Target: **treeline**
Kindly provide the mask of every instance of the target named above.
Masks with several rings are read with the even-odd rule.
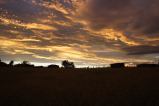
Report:
[[[1,58],[0,60],[0,67],[9,67],[9,68],[13,67],[28,68],[44,68],[48,67],[46,68],[57,69],[61,68],[68,69],[74,69],[75,67],[75,66],[74,62],[71,62],[67,60],[62,61],[61,64],[62,67],[58,66],[60,65],[52,64],[45,67],[43,66],[34,66],[36,65],[29,63],[31,62],[25,61],[24,61],[18,64],[13,64],[15,63],[14,61],[10,61],[8,64],[4,62],[1,61]],[[110,68],[125,68],[129,67],[144,68],[157,68],[155,67],[159,68],[159,64],[139,64],[127,66],[126,65],[125,63],[113,63],[115,64],[110,64]],[[86,68],[89,69],[89,67]],[[102,67],[105,68],[107,67]]]
[[[9,68],[13,67],[17,67],[32,68],[37,68],[35,67],[40,68],[44,68],[44,66],[34,66],[36,65],[29,63],[31,62],[25,61],[24,61],[18,64],[14,64],[15,62],[13,60],[8,63],[8,64],[4,62],[1,61],[1,58],[0,61],[0,67],[11,67]],[[48,68],[52,68],[56,69],[61,68],[75,68],[75,66],[73,62],[69,62],[68,60],[65,60],[61,62],[62,67],[58,66],[60,65],[52,64],[47,66]]]

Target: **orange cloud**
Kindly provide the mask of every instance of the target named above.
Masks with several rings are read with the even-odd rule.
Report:
[[[4,22],[2,23],[8,25],[12,24],[15,25],[15,29],[17,25],[18,26],[23,27],[25,28],[28,29],[33,29],[46,30],[56,30],[56,28],[48,25],[36,23],[23,23],[18,20],[11,19],[0,17],[0,21]]]

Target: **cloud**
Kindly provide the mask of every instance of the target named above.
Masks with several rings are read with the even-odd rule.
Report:
[[[43,10],[38,6],[35,6],[32,2],[32,0],[0,0],[3,2],[0,4],[0,8],[4,11],[5,11],[6,14],[10,17],[12,17],[22,19],[26,21],[27,20],[31,21],[35,16],[37,17],[41,14],[39,13]]]
[[[152,49],[154,49],[159,46],[158,40],[159,32],[159,1],[155,0],[122,0],[118,1],[114,0],[88,0],[85,2],[85,6],[83,6],[81,18],[86,19],[89,27],[95,34],[102,36],[107,39],[114,40],[118,41],[119,40],[127,45],[126,49],[127,48],[130,48],[130,50],[126,52],[132,54],[136,54],[132,51],[132,53],[131,52],[131,48],[138,48],[136,51],[137,53],[138,51],[142,54],[146,53],[146,51],[142,51],[142,45],[148,45],[148,48],[151,48],[150,51],[148,49],[146,54],[151,53],[159,53],[157,50],[151,50]],[[112,33],[110,33],[110,30],[112,30]],[[125,48],[124,46],[120,49]]]
[[[114,0],[88,0],[87,7],[88,8],[84,15],[90,22],[91,27],[95,29],[109,28],[113,28],[117,30],[120,30],[124,32],[132,32],[135,34],[153,34],[158,33],[158,27],[159,27],[157,23],[159,23],[159,17],[158,12],[159,9],[158,4],[159,6],[159,1],[155,0],[122,0],[118,1]]]
[[[139,46],[131,46],[133,47],[124,48],[125,51],[127,51],[128,55],[140,55],[153,54],[158,54],[159,52],[159,46],[150,46],[146,45],[143,45]]]
[[[92,65],[96,64],[103,65],[109,63],[115,62],[130,61],[147,61],[147,58],[140,58],[135,55],[145,54],[149,54],[158,53],[157,48],[159,46],[158,25],[158,18],[159,20],[158,10],[159,4],[157,0],[122,0],[118,1],[114,0],[0,0],[0,43],[1,41],[0,53],[3,58],[9,60],[15,59],[15,60],[19,61],[28,57],[28,61],[39,62],[59,62],[64,59],[68,59],[74,61],[79,65]],[[135,52],[130,51],[135,49]],[[145,50],[148,48],[150,50]]]

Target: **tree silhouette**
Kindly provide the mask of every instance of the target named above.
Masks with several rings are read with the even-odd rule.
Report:
[[[27,61],[24,61],[20,64],[15,65],[15,67],[33,67],[35,66],[31,64]]]
[[[73,62],[69,62],[68,60],[64,60],[63,62],[62,60],[62,66],[65,68],[75,68],[75,66]]]
[[[30,63],[27,61],[23,61],[22,64],[24,65],[28,65]]]
[[[0,67],[7,67],[9,65],[1,61],[1,58],[0,60]]]
[[[13,66],[14,65],[14,61],[12,61],[14,60],[10,61],[9,66]]]
[[[113,63],[115,64],[111,64],[111,68],[124,68],[125,67],[125,63]]]
[[[61,68],[57,65],[51,64],[53,65],[49,65],[48,68],[58,69]]]

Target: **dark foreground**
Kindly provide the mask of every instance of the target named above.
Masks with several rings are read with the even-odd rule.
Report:
[[[0,77],[0,106],[143,106],[159,106],[159,69],[107,69],[91,70],[88,72],[83,69],[79,69],[75,71],[69,70],[61,72],[62,70],[55,71],[38,69],[34,69],[34,73],[25,69],[13,69],[15,70],[19,70],[21,71],[11,72],[14,70],[5,69],[1,68]],[[5,70],[10,71],[5,73]]]

